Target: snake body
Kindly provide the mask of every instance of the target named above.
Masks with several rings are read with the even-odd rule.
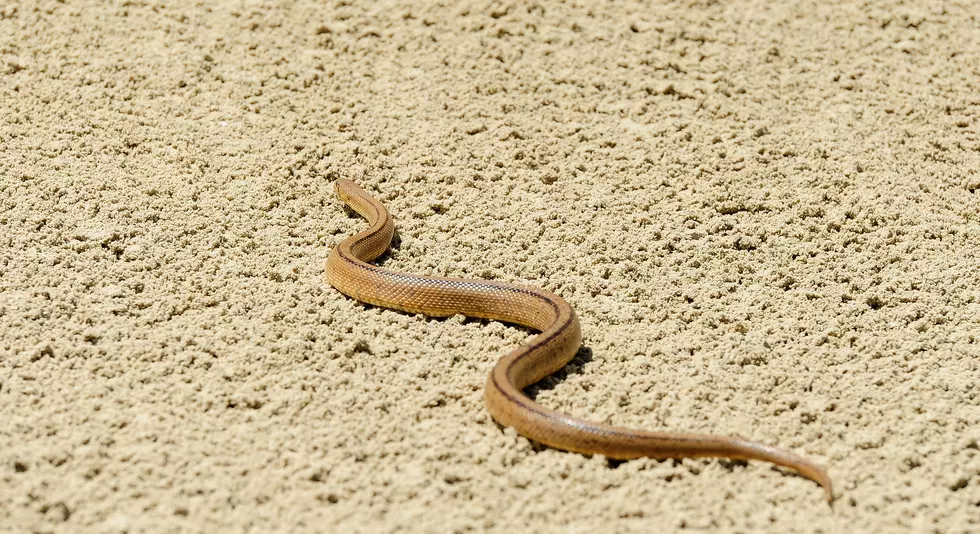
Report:
[[[488,281],[422,276],[388,270],[369,263],[387,251],[394,231],[393,220],[384,206],[351,180],[339,179],[335,187],[340,200],[369,221],[370,228],[344,240],[332,250],[326,264],[326,277],[330,284],[349,297],[378,306],[435,317],[445,317],[457,314],[521,325],[540,331],[530,342],[518,347],[498,361],[486,381],[485,400],[490,414],[501,425],[513,427],[519,434],[553,448],[585,454],[601,454],[611,459],[710,457],[765,461],[794,470],[822,486],[829,502],[833,497],[831,480],[825,470],[813,462],[791,452],[741,438],[688,433],[654,432],[623,428],[576,418],[544,407],[527,396],[523,389],[558,370],[574,357],[582,342],[580,323],[575,312],[567,302],[556,294],[542,289]]]

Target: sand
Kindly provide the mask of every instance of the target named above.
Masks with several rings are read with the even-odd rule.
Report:
[[[847,2],[685,1],[659,5],[576,2],[431,4],[133,0],[114,3],[6,0],[0,11],[0,532],[917,532],[980,532],[980,32],[980,8],[976,2]],[[353,178],[384,201],[396,218],[398,237],[384,266],[411,272],[502,280],[547,287],[571,301],[584,323],[585,347],[569,367],[530,391],[541,403],[575,415],[638,428],[736,434],[790,449],[829,466],[838,500],[829,508],[815,483],[763,463],[705,460],[615,462],[542,448],[494,424],[482,404],[483,381],[496,360],[532,334],[504,324],[460,319],[437,320],[361,305],[327,286],[322,269],[330,248],[365,225],[333,196],[332,181]]]

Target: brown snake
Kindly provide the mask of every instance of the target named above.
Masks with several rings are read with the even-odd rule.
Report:
[[[823,486],[828,502],[833,500],[831,480],[825,470],[816,464],[791,452],[740,438],[687,433],[653,432],[623,428],[579,419],[544,407],[528,397],[523,390],[566,365],[575,355],[582,342],[580,324],[574,311],[564,299],[543,289],[486,281],[422,276],[392,271],[368,264],[388,249],[394,230],[393,220],[384,206],[352,181],[341,179],[336,182],[336,192],[342,201],[369,221],[369,228],[343,241],[332,250],[326,264],[326,277],[331,285],[352,298],[378,306],[435,317],[445,317],[459,314],[521,325],[540,331],[530,342],[517,348],[499,360],[486,381],[485,400],[490,414],[501,425],[513,427],[519,434],[553,448],[587,454],[600,454],[613,459],[651,458],[720,457],[743,460],[762,460],[791,469]]]

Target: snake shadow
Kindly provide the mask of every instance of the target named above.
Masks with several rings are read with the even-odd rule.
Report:
[[[579,349],[574,357],[561,369],[526,388],[525,392],[532,400],[537,401],[537,395],[543,392],[552,390],[566,380],[570,376],[584,374],[583,366],[593,361],[593,351],[590,347],[583,345]],[[536,331],[529,329],[525,329],[529,335],[536,333]]]

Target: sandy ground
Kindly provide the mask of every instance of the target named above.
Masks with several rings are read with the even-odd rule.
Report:
[[[980,22],[977,2],[852,2],[684,1],[664,5],[567,3],[375,4],[143,1],[3,1],[0,5],[0,524],[1,532],[466,532],[980,532]],[[586,347],[570,367],[531,391],[541,403],[576,415],[634,427],[737,434],[797,451],[829,466],[839,498],[831,509],[814,483],[762,463],[707,460],[614,462],[541,448],[492,423],[482,404],[482,382],[495,361],[530,334],[496,322],[430,319],[359,305],[326,285],[322,267],[330,248],[365,225],[332,196],[336,177],[356,178],[391,208],[400,234],[385,266],[412,272],[506,280],[548,287],[568,299],[582,317]]]

